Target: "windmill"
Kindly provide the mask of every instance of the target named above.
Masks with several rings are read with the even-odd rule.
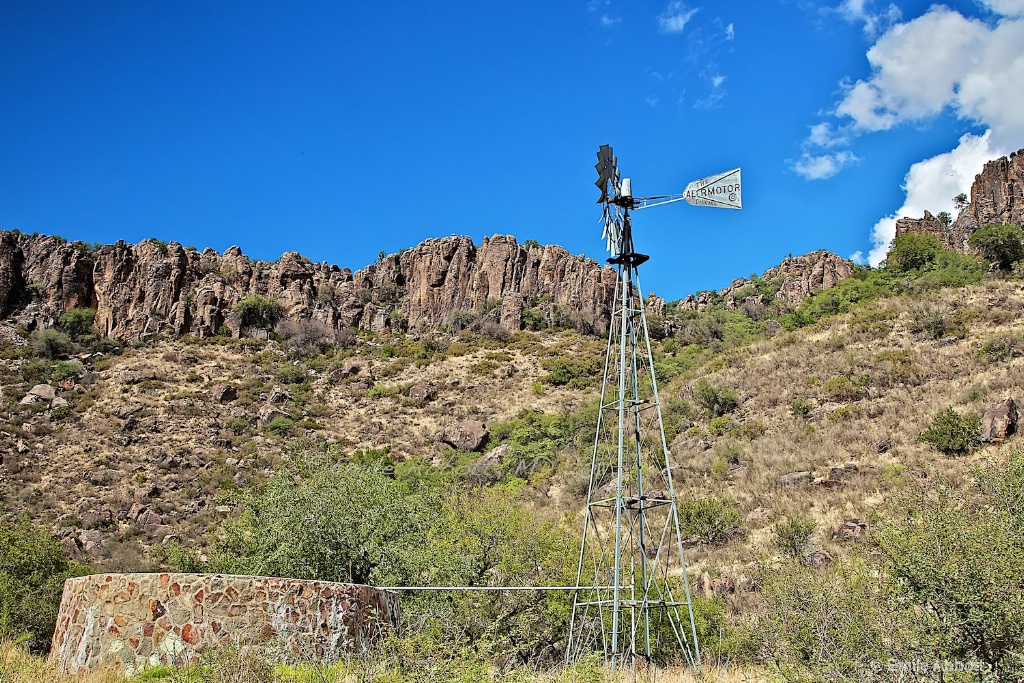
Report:
[[[612,669],[640,661],[655,662],[681,655],[692,669],[699,670],[701,662],[669,457],[638,270],[650,257],[634,250],[630,212],[682,200],[694,205],[741,209],[740,168],[691,182],[682,193],[634,199],[629,178],[621,178],[612,148],[602,144],[597,154],[599,203],[603,205],[604,239],[617,273],[596,431],[591,460],[587,501],[566,658],[571,664],[590,652],[599,651]]]

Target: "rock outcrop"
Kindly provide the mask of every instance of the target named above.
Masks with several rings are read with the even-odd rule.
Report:
[[[109,336],[136,338],[162,331],[208,337],[226,329],[236,336],[252,334],[230,310],[240,299],[259,294],[282,302],[285,321],[313,321],[336,330],[354,327],[382,331],[390,327],[437,328],[456,318],[487,318],[509,330],[521,329],[528,308],[532,318],[568,319],[581,328],[599,330],[607,326],[608,303],[614,292],[615,272],[591,259],[572,255],[560,246],[521,245],[511,236],[495,235],[476,247],[468,236],[430,239],[411,249],[385,257],[357,272],[325,263],[314,263],[295,252],[287,252],[275,263],[251,260],[235,246],[220,254],[208,248],[201,253],[177,244],[149,240],[133,245],[122,242],[93,249],[82,243],[69,243],[57,237],[0,231],[0,314],[17,314],[18,322],[30,329],[52,325],[63,311],[80,305],[96,308],[96,331]]]
[[[795,257],[789,256],[778,265],[765,271],[759,280],[779,285],[775,297],[796,306],[805,298],[833,286],[853,273],[852,262],[826,250],[819,250]],[[754,287],[755,281],[741,277],[719,292],[708,291],[688,296],[678,303],[681,309],[703,311],[711,304],[724,299],[726,308],[735,309],[744,304],[762,307],[767,304],[760,295],[751,292],[750,296],[743,296],[742,290]]]
[[[910,232],[935,235],[945,247],[962,252],[968,252],[970,236],[979,229],[992,224],[1024,224],[1024,149],[1017,152],[986,163],[981,173],[976,176],[970,192],[970,203],[963,208],[952,223],[945,225],[926,210],[922,219],[902,218],[896,222],[896,236]]]

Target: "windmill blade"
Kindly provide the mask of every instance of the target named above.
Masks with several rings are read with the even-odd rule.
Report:
[[[611,185],[611,198],[618,196],[620,183],[619,173],[617,167],[617,160],[610,145],[601,145],[597,153],[598,163],[594,166],[598,173],[598,180],[594,182],[601,191],[601,196],[597,203],[609,202],[609,185]]]

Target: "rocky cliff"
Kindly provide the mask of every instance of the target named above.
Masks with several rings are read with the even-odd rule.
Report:
[[[414,248],[387,257],[356,272],[326,263],[314,263],[291,251],[273,263],[248,259],[237,246],[219,254],[210,248],[202,252],[152,240],[133,245],[122,242],[93,249],[82,243],[69,243],[60,238],[0,231],[0,314],[18,314],[19,322],[30,328],[51,325],[65,309],[86,305],[97,309],[96,328],[104,335],[132,338],[160,331],[209,337],[225,326],[237,335],[242,333],[240,320],[230,310],[240,300],[253,295],[269,296],[283,303],[286,319],[318,321],[334,329],[357,327],[380,331],[390,326],[432,328],[448,324],[454,318],[489,316],[507,329],[521,329],[525,310],[531,309],[532,318],[566,318],[581,328],[598,330],[607,325],[608,302],[614,294],[615,272],[591,259],[573,255],[559,246],[519,245],[513,237],[497,235],[476,246],[468,236],[427,240]]]
[[[827,250],[819,250],[795,257],[789,256],[778,265],[765,271],[759,279],[778,285],[775,297],[786,301],[792,305],[797,305],[805,298],[823,290],[831,288],[840,280],[853,274],[853,263]],[[744,301],[740,291],[755,284],[752,279],[740,278],[718,292],[707,291],[688,296],[679,302],[679,309],[701,311],[714,302],[724,299],[726,309],[734,309]],[[760,300],[759,304],[769,303]]]
[[[921,219],[901,218],[896,223],[896,236],[910,232],[934,235],[948,248],[963,252],[968,251],[968,242],[971,235],[980,228],[994,224],[1009,224],[1024,225],[1024,149],[1017,152],[986,163],[981,173],[976,176],[970,192],[970,203],[961,209],[955,221],[946,226],[926,210]]]

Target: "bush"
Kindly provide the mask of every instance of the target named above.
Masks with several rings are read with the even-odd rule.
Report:
[[[591,385],[601,370],[601,364],[599,359],[595,357],[566,357],[562,358],[545,358],[541,360],[541,367],[549,373],[542,378],[543,381],[556,386],[568,385],[573,388],[583,388]]]
[[[80,307],[70,309],[63,313],[58,321],[61,329],[65,331],[72,341],[76,341],[92,332],[96,311],[91,308]]]
[[[272,329],[284,313],[284,307],[280,302],[272,298],[259,295],[253,295],[238,302],[231,310],[239,315],[243,326],[257,327],[268,330]]]
[[[723,498],[709,497],[697,499],[680,501],[677,505],[681,533],[683,537],[696,539],[698,543],[712,544],[726,541],[739,534],[742,520],[735,503]]]
[[[34,528],[25,520],[15,525],[0,523],[0,640],[15,640],[26,641],[32,651],[46,652],[53,633],[64,581],[68,578],[89,573],[86,566],[69,561],[56,538],[46,531]]]
[[[935,415],[928,427],[919,436],[919,440],[930,444],[943,453],[949,455],[960,455],[968,453],[980,443],[980,420],[976,413],[964,418],[951,407]]]
[[[1011,269],[1013,264],[1024,259],[1024,233],[1018,225],[989,225],[973,233],[969,239],[969,245],[980,253],[986,260],[997,265],[1000,270],[1007,271]]]
[[[938,238],[930,234],[907,233],[895,237],[885,261],[886,268],[901,273],[920,269],[933,262],[944,249]]]
[[[800,559],[804,557],[811,538],[818,528],[817,522],[800,514],[787,514],[784,518],[776,523],[773,532],[772,545],[785,556],[794,559]]]
[[[287,364],[280,368],[275,375],[275,379],[284,384],[300,384],[306,381],[308,375],[303,368],[291,364]]]
[[[31,347],[33,354],[39,357],[50,359],[56,359],[68,355],[74,351],[75,347],[67,335],[55,329],[49,328],[33,332],[31,339]]]
[[[807,398],[801,397],[796,397],[790,404],[790,412],[795,416],[805,418],[809,417],[813,408],[812,403]]]
[[[295,422],[290,418],[282,416],[278,416],[271,420],[267,425],[266,429],[267,433],[277,436],[282,436],[286,434],[295,426]]]
[[[1024,674],[1024,595],[1024,471],[1024,453],[1017,451],[1008,461],[978,472],[968,485],[939,483],[926,492],[905,494],[897,503],[892,523],[879,535],[879,546],[887,562],[887,574],[892,577],[894,599],[919,612],[924,619],[918,641],[931,647],[922,653],[922,659],[979,660],[989,665],[992,681],[1018,681]]]
[[[709,419],[722,416],[735,410],[739,404],[738,394],[732,390],[713,386],[707,380],[702,378],[693,389],[693,398]]]

